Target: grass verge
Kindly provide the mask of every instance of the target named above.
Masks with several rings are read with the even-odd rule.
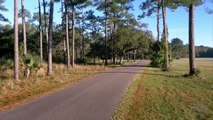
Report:
[[[112,117],[113,120],[165,120],[169,119],[188,120],[213,120],[213,59],[196,59],[197,66],[201,72],[199,77],[183,77],[183,75],[188,73],[188,59],[182,59],[180,60],[176,60],[173,62],[171,71],[167,72],[164,72],[157,68],[148,67],[139,74],[137,75],[120,103],[114,113]]]
[[[12,79],[7,79],[12,77],[12,70],[2,71],[0,71],[0,74],[4,74],[9,78],[0,78],[0,111],[3,111],[16,106],[24,103],[53,92],[57,90],[65,88],[71,85],[76,83],[81,80],[92,76],[98,73],[103,72],[110,69],[111,68],[105,68],[102,66],[77,66],[76,65],[74,69],[67,70],[65,65],[60,64],[62,65],[56,65],[55,63],[54,68],[54,75],[52,76],[46,76],[45,74],[42,76],[36,76],[36,74],[32,75],[27,79],[23,78],[19,81],[15,81]]]
[[[73,69],[69,69],[68,71],[66,65],[62,64],[54,64],[54,72],[53,76],[46,76],[45,74],[45,70],[39,72],[38,73],[39,69],[36,74],[35,70],[28,79],[25,78],[23,72],[20,71],[21,80],[20,81],[16,81],[12,79],[13,75],[13,71],[10,69],[8,69],[4,71],[0,71],[0,111],[4,111],[11,108],[15,107],[20,104],[22,104],[37,98],[67,87],[72,85],[78,82],[83,79],[91,77],[95,75],[123,65],[133,64],[135,62],[131,61],[128,61],[130,62],[125,61],[125,63],[121,65],[114,65],[110,64],[110,65],[105,67],[102,65],[88,65],[84,66],[78,65]],[[47,68],[46,64],[43,64],[44,68]]]

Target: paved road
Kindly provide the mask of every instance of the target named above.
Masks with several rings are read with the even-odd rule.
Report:
[[[118,68],[112,71],[100,74],[94,77],[80,82],[68,88],[59,91],[44,97],[38,99],[20,106],[8,111],[4,112],[0,112],[0,120],[109,120],[111,114],[121,99],[121,97],[130,84],[130,83],[133,78],[142,68],[144,66],[148,64],[148,61],[140,61],[136,64]]]

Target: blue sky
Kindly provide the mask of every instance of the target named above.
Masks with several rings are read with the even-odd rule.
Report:
[[[208,7],[212,9],[213,9],[213,5],[211,3],[210,5],[210,0],[205,0],[208,2],[201,6],[197,7],[196,6],[195,17],[195,45],[201,45],[213,47],[213,14],[209,15],[211,14],[206,13],[205,8]],[[167,19],[169,34],[169,40],[170,42],[172,38],[176,38],[177,37],[183,40],[184,44],[188,44],[188,13],[186,9],[181,7],[182,8],[179,8],[173,12],[171,10],[167,9]],[[156,36],[156,18],[153,14],[153,16],[148,18],[144,18],[140,20],[143,23],[148,23],[148,29],[152,31],[155,38]],[[13,24],[13,9],[14,5],[13,0],[7,0],[4,4],[9,11],[3,13],[5,17],[7,17]],[[38,11],[37,7],[38,5],[37,0],[25,0],[25,8],[31,11],[31,15],[33,12]],[[55,22],[60,23],[61,19],[61,15],[58,11],[60,10],[60,4],[55,4],[54,21]],[[141,1],[146,1],[144,0],[135,0],[134,4],[133,2],[134,7],[134,11],[131,11],[135,14],[136,18],[141,12],[139,9],[139,4],[141,4]],[[19,9],[21,8],[19,4]],[[20,4],[20,0],[19,0],[19,2]],[[161,27],[162,29],[162,24]]]

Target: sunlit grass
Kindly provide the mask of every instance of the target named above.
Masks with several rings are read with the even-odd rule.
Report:
[[[157,68],[147,67],[141,74],[137,75],[117,109],[113,115],[113,119],[124,120],[150,120],[181,119],[194,120],[192,119],[213,120],[213,59],[197,59],[196,61],[198,69],[200,69],[201,73],[198,77],[183,77],[183,75],[188,73],[188,59],[182,59],[180,60],[175,60],[172,64],[172,68],[170,72],[164,72]]]

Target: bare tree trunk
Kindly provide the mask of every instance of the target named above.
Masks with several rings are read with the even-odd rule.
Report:
[[[105,0],[105,65],[107,65],[108,64],[107,59],[108,55],[107,44],[107,15],[108,17],[107,12],[107,0]]]
[[[85,59],[85,42],[84,33],[82,33],[82,38],[83,36],[82,41],[82,59]]]
[[[42,25],[41,16],[41,9],[40,0],[38,0],[39,12],[39,25],[40,39],[40,55],[41,61],[43,58],[43,37],[41,23]]]
[[[64,41],[63,45],[64,57],[64,64],[66,64],[66,44],[67,46],[66,41],[66,37],[64,38],[63,36],[63,43]]]
[[[80,57],[79,57],[81,61],[83,59],[83,45],[82,44],[84,43],[82,42],[83,40],[81,39],[82,41],[79,41],[79,47],[81,48],[79,49],[80,52],[79,53],[80,54]],[[81,20],[79,20],[79,32],[82,37],[83,35],[82,33],[83,33],[81,24],[82,24],[82,21]],[[83,10],[82,10],[82,13],[81,14],[83,14]],[[82,20],[83,18],[81,18]],[[82,8],[83,9],[83,8]],[[83,15],[82,15],[83,16]],[[77,58],[78,58],[78,57]]]
[[[195,73],[196,68],[195,61],[195,54],[194,39],[194,4],[191,4],[189,7],[189,65],[190,69],[189,73],[190,75],[194,75]]]
[[[28,54],[27,53],[27,48],[26,35],[26,31],[25,18],[25,11],[24,4],[24,0],[21,0],[21,4],[22,10],[21,8],[22,12],[22,29],[23,35],[24,49],[24,55]]]
[[[76,6],[72,5],[72,67],[74,67],[75,63],[75,8],[74,7]]]
[[[94,65],[96,65],[96,58],[97,56],[96,55],[97,51],[96,53],[97,50],[96,45],[97,41],[96,38],[97,38],[96,34],[96,30],[94,26],[93,27],[92,33],[93,32],[94,33],[93,37],[94,41],[93,45],[94,43],[94,50],[92,54],[93,54],[92,57],[93,55]]]
[[[134,52],[133,55],[133,59],[135,63],[136,60],[136,50],[132,51]]]
[[[66,38],[67,52],[67,67],[70,68],[70,54],[69,41],[69,28],[68,23],[69,25],[68,21],[69,23],[68,17],[67,4],[67,0],[65,2],[65,10],[66,24]]]
[[[123,56],[120,56],[119,64],[122,64],[123,62]]]
[[[65,18],[66,18],[66,14],[65,14],[64,13],[64,5],[65,7],[64,3],[67,1],[61,1],[61,9],[62,15],[61,16],[62,22],[61,20],[62,24],[61,22],[62,28],[62,32],[61,36],[63,40],[63,60],[65,65],[66,63],[66,36],[65,38],[66,31],[64,34],[63,30],[64,32],[64,15],[65,15]]]
[[[160,41],[160,0],[158,0],[158,1],[157,5],[158,3],[157,7],[158,5],[157,12],[157,41]]]
[[[169,66],[168,53],[168,42],[167,38],[168,40],[167,36],[168,38],[167,33],[167,29],[166,14],[166,7],[164,5],[164,0],[162,0],[163,4],[162,2],[163,7],[162,5],[163,20],[163,27],[164,25],[163,31],[164,43],[165,55],[164,60],[164,64],[163,69],[166,71],[168,71]]]
[[[43,0],[43,4],[44,14],[45,28],[46,36],[46,42],[48,46],[48,38],[49,40],[48,35],[48,25],[47,24],[48,20],[47,19],[46,6],[45,0]],[[46,48],[48,49],[48,47]],[[49,50],[47,50],[47,51],[48,51]]]
[[[78,55],[79,55],[78,47],[79,48],[76,44],[75,49],[75,59],[76,63],[79,57]]]
[[[112,36],[112,40],[113,44],[112,43],[113,52],[112,50],[113,54],[113,64],[116,64],[115,57],[115,36],[114,36],[116,25],[114,21],[113,24],[113,34],[110,36]],[[116,15],[117,14],[113,13],[115,19],[116,16]]]
[[[14,76],[16,80],[19,80],[19,55],[18,40],[18,0],[14,0]]]
[[[54,0],[51,0],[50,3],[50,9],[49,24],[49,28],[48,37],[49,35],[48,44],[48,75],[50,75],[50,77],[53,73],[52,68],[52,45],[53,31],[53,19],[54,5]]]
[[[84,12],[82,7],[82,59],[86,58],[85,57],[85,44],[84,31]]]

